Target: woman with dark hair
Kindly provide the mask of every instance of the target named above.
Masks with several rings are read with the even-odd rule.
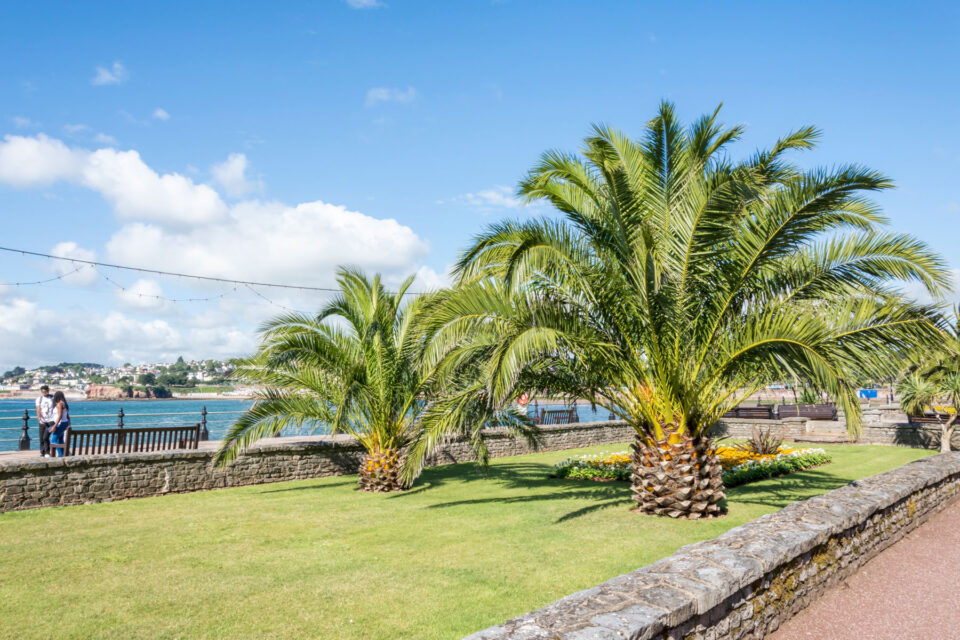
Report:
[[[56,457],[66,456],[67,452],[64,446],[64,437],[66,430],[70,425],[69,412],[68,404],[62,391],[57,391],[53,397],[55,416],[54,426],[50,427],[50,441],[51,445],[62,445],[58,447],[50,447],[56,451]]]

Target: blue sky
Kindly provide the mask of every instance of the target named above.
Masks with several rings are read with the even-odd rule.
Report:
[[[673,101],[687,121],[722,102],[725,121],[748,126],[738,151],[746,154],[800,125],[814,123],[824,131],[820,148],[797,159],[806,166],[861,162],[892,176],[899,188],[878,198],[897,229],[921,236],[958,268],[960,116],[960,10],[954,3],[689,3],[488,1],[484,2],[328,1],[296,3],[17,3],[4,7],[0,38],[0,176],[1,245],[216,276],[329,286],[335,265],[345,262],[383,271],[390,281],[419,271],[418,287],[435,285],[471,236],[496,219],[547,213],[518,207],[510,192],[524,171],[548,148],[575,149],[592,122],[604,122],[637,134],[662,97]],[[124,361],[236,355],[252,347],[256,323],[286,307],[313,309],[323,298],[262,289],[256,293],[125,273],[82,271],[48,285],[0,288],[0,368],[64,360]],[[47,261],[0,254],[0,282],[36,281],[64,273]],[[176,304],[148,296],[214,298],[212,302]]]

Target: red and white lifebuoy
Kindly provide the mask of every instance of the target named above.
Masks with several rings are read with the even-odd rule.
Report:
[[[523,406],[527,405],[529,401],[529,397],[527,393],[522,393],[517,400],[518,405]]]

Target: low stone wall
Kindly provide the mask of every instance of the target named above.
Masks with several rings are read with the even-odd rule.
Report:
[[[363,451],[351,438],[343,435],[265,439],[254,445],[224,470],[211,465],[216,443],[204,443],[206,450],[45,458],[4,461],[0,455],[0,512],[58,505],[70,505],[255,484],[350,474],[356,473]],[[629,441],[635,432],[622,421],[543,426],[539,451],[550,451]],[[490,456],[499,457],[530,453],[536,450],[525,440],[514,438],[504,428],[485,431]],[[468,461],[475,458],[467,441],[455,440],[438,449],[428,462],[432,465]]]
[[[960,452],[927,458],[787,507],[733,529],[715,539],[682,548],[673,555],[657,563],[564,598],[541,609],[469,636],[469,640],[600,640],[629,638],[633,640],[736,640],[765,637],[828,588],[840,582],[868,560],[960,495]]]
[[[791,440],[807,433],[807,418],[799,418],[772,419],[723,418],[711,429],[711,435],[715,437],[727,436],[737,438],[743,438],[750,437],[756,428],[769,429]]]
[[[903,423],[901,424],[867,425],[863,427],[858,443],[867,444],[893,445],[934,449],[940,449],[941,430],[937,425],[932,426],[928,425],[919,426]],[[951,439],[951,443],[954,450],[960,450],[960,432],[955,432]]]
[[[936,425],[911,425],[898,405],[885,405],[877,407],[865,407],[861,427],[861,434],[857,442],[861,444],[893,445],[935,449],[940,448],[940,428]],[[808,435],[845,432],[846,426],[845,418],[841,412],[837,421],[820,421],[797,417],[779,420],[757,419],[723,418],[714,427],[711,433],[714,437],[726,436],[736,438],[749,438],[756,428],[770,429],[790,441]],[[951,438],[954,450],[960,450],[960,430]]]

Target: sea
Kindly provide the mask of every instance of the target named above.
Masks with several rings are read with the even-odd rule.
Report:
[[[238,417],[252,405],[252,399],[233,399],[207,398],[200,399],[127,400],[123,401],[74,401],[69,404],[72,425],[76,428],[117,428],[119,421],[119,412],[123,410],[123,423],[125,427],[191,425],[200,422],[203,409],[207,410],[207,426],[211,440],[219,440]],[[18,449],[22,430],[24,409],[29,412],[28,431],[31,449],[38,449],[38,428],[36,420],[34,399],[0,399],[0,451],[14,451]],[[607,421],[609,414],[607,410],[580,404],[577,411],[581,422]],[[282,436],[295,436],[323,432],[322,426],[317,429],[308,427],[284,430]],[[544,404],[535,406],[529,406],[531,413],[540,408],[551,409],[566,408],[560,404]]]

